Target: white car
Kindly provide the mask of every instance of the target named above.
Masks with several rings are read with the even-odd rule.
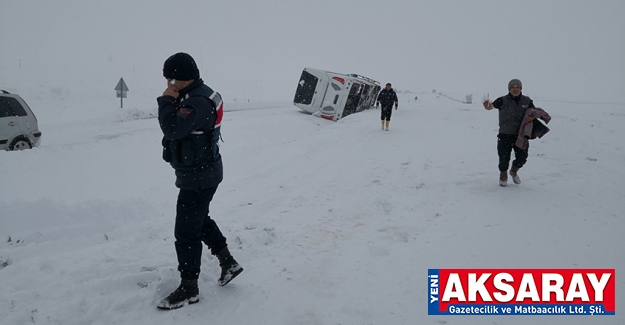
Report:
[[[38,128],[37,120],[33,112],[22,98],[18,95],[10,93],[4,90],[0,90],[0,149],[7,150],[21,150],[36,147],[40,144],[41,138],[41,133]]]

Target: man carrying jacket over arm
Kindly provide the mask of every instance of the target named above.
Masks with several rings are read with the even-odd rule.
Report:
[[[159,123],[163,134],[163,159],[171,164],[175,171],[176,179],[175,185],[180,189],[177,201],[175,228],[175,246],[181,280],[180,286],[156,306],[160,309],[175,309],[199,301],[198,281],[200,270],[202,242],[206,244],[213,255],[217,255],[222,271],[218,281],[219,285],[225,285],[244,270],[232,257],[227,246],[226,239],[213,219],[208,215],[210,203],[223,177],[223,170],[221,157],[217,143],[219,139],[223,107],[221,96],[206,85],[199,77],[199,71],[192,57],[185,53],[177,53],[168,58],[164,64],[163,73],[167,81],[167,87],[162,96],[157,98]]]
[[[503,187],[507,186],[507,171],[510,163],[511,153],[514,149],[515,159],[509,172],[512,177],[515,184],[520,184],[521,181],[517,173],[520,168],[527,162],[529,146],[522,148],[517,147],[515,144],[519,135],[520,128],[525,118],[526,109],[535,107],[533,102],[529,97],[522,95],[522,84],[520,80],[516,79],[512,79],[508,84],[509,94],[498,98],[492,103],[487,100],[482,103],[486,110],[491,110],[496,107],[499,111],[499,127],[497,147],[499,159],[498,167],[500,171],[499,181],[499,185]],[[527,121],[531,122],[534,117],[528,116]]]

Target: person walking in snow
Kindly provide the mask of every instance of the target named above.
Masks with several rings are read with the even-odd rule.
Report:
[[[521,126],[526,118],[529,123],[535,118],[532,116],[525,117],[527,109],[535,107],[533,102],[529,97],[522,95],[522,84],[520,80],[516,79],[512,79],[508,84],[509,94],[498,98],[493,102],[487,100],[482,103],[486,110],[491,110],[496,107],[499,111],[499,127],[497,148],[499,159],[499,163],[498,167],[500,172],[499,181],[499,185],[503,187],[507,186],[507,179],[508,169],[510,162],[512,149],[515,153],[515,158],[509,172],[515,184],[521,183],[518,173],[519,169],[523,167],[527,160],[529,146],[525,146],[523,149],[515,145],[519,136]]]
[[[225,285],[242,272],[243,268],[234,259],[228,249],[226,239],[213,219],[208,215],[210,203],[223,177],[222,161],[218,146],[223,109],[221,96],[206,85],[200,77],[195,61],[188,53],[178,53],[169,57],[164,63],[163,74],[167,81],[167,87],[162,96],[157,98],[159,123],[163,134],[163,159],[171,164],[175,171],[176,179],[175,185],[180,189],[177,201],[174,235],[176,240],[175,245],[181,281],[180,286],[156,306],[160,309],[172,309],[199,302],[198,282],[202,253],[202,242],[206,244],[213,255],[217,256],[221,270],[221,275],[218,281],[219,285]]]
[[[393,103],[396,111],[398,107],[398,98],[396,92],[392,88],[391,83],[387,83],[386,86],[380,93],[377,97],[376,109],[378,109],[380,105],[382,106],[381,113],[382,130],[388,131],[391,117],[392,113]]]

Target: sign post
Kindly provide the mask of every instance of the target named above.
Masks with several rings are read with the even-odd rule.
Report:
[[[120,103],[121,107],[119,108],[123,108],[123,98],[127,98],[127,93],[129,90],[126,84],[122,78],[121,77],[115,89],[117,92],[117,98],[120,98]]]

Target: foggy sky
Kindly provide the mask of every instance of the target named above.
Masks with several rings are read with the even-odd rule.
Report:
[[[104,2],[68,1],[2,0],[0,4],[0,87],[10,85],[15,78],[41,81],[62,85],[64,80],[82,80],[86,91],[110,94],[118,79],[124,77],[132,91],[159,95],[164,87],[162,64],[169,55],[183,51],[195,57],[204,80],[223,94],[226,100],[292,100],[301,71],[305,66],[343,73],[357,73],[385,83],[391,81],[396,89],[420,92],[434,89],[448,93],[499,96],[506,93],[507,82],[513,78],[522,79],[524,92],[535,99],[625,103],[619,93],[625,86],[625,1],[614,0],[584,1],[575,0],[529,1],[404,1],[334,0],[297,1],[285,0],[263,1],[129,1],[113,0]]]

